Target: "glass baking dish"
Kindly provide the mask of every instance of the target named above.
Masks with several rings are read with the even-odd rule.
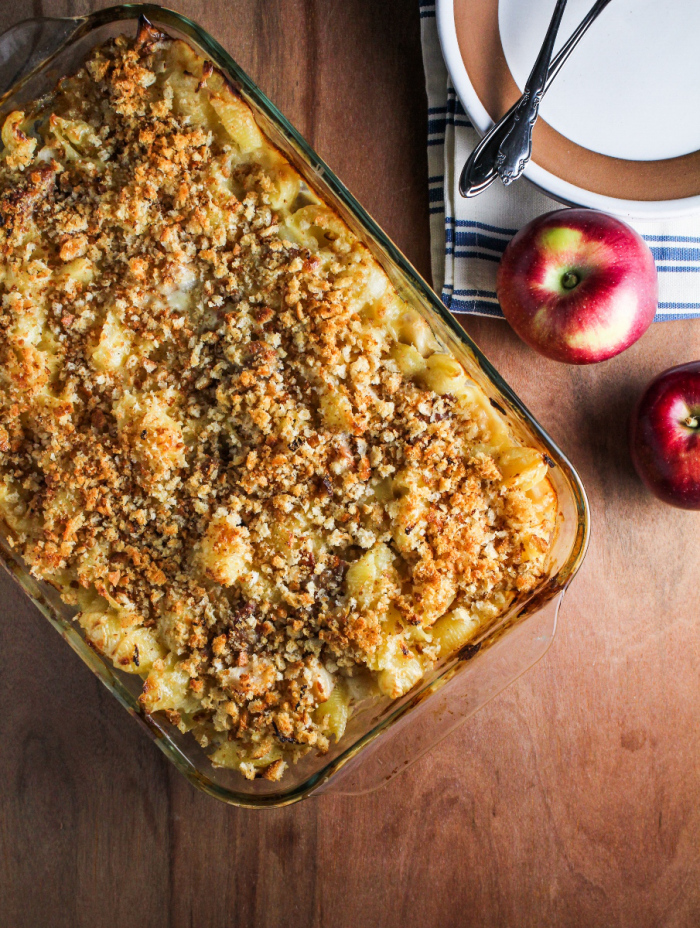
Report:
[[[143,715],[138,705],[142,679],[115,669],[87,645],[72,618],[74,611],[62,602],[54,589],[33,579],[11,550],[0,525],[0,560],[44,615],[129,712],[139,720],[169,759],[196,787],[230,804],[254,807],[283,806],[324,790],[355,794],[377,788],[412,763],[545,654],[554,634],[558,610],[565,590],[584,558],[589,534],[589,511],[584,489],[573,467],[410,264],[312,149],[215,40],[196,24],[175,12],[150,4],[123,4],[77,18],[26,20],[0,36],[0,89],[7,88],[0,99],[2,115],[49,91],[61,75],[74,71],[92,46],[122,32],[135,32],[140,15],[175,37],[183,38],[221,69],[252,107],[261,128],[305,178],[340,215],[378,260],[403,298],[427,319],[436,337],[456,355],[489,398],[503,410],[514,433],[549,456],[551,481],[558,495],[558,518],[548,575],[525,601],[518,602],[473,642],[435,668],[406,695],[392,702],[388,700],[352,718],[342,742],[323,757],[307,755],[278,784],[260,779],[245,781],[237,771],[214,767],[191,735],[183,735],[163,717]]]

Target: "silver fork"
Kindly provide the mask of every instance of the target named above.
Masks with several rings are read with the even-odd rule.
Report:
[[[459,185],[460,194],[467,198],[474,197],[488,188],[499,175],[497,168],[497,160],[501,146],[512,129],[513,122],[524,98],[525,93],[482,139],[473,151],[465,164],[460,176]],[[597,0],[549,66],[545,82],[540,94],[537,106],[555,78],[581,39],[611,0]],[[529,154],[522,164],[523,170],[529,158]],[[530,127],[530,147],[531,143],[531,125]]]

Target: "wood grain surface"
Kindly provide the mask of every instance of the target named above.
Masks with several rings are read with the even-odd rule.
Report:
[[[594,530],[588,559],[565,601],[556,640],[543,661],[409,770],[374,794],[357,798],[320,797],[285,809],[260,812],[231,809],[197,792],[177,773],[95,678],[4,576],[0,581],[0,928],[257,927],[381,928],[664,926],[700,925],[700,677],[700,515],[668,509],[647,497],[633,474],[624,436],[633,399],[650,376],[667,366],[700,357],[700,320],[654,325],[642,341],[616,360],[579,370],[542,360],[519,343],[504,322],[470,319],[466,327],[579,468],[591,498]],[[423,273],[429,274],[425,142],[425,107],[416,0],[172,0],[214,34],[307,137]],[[0,28],[31,14],[77,15],[106,2],[6,2],[0,6]]]

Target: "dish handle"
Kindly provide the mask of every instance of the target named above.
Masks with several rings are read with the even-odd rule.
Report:
[[[379,789],[435,747],[484,705],[529,669],[545,655],[555,635],[558,615],[564,594],[562,590],[538,611],[517,625],[485,651],[476,653],[453,679],[406,715],[333,776],[327,784],[320,787],[316,794],[362,795]]]
[[[86,17],[65,18],[39,17],[24,20],[12,26],[0,35],[0,95],[4,94],[55,55],[81,29]]]

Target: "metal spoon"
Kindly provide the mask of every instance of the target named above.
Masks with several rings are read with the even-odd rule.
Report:
[[[557,0],[544,41],[527,81],[519,104],[512,116],[510,129],[502,141],[496,159],[496,169],[506,187],[519,178],[531,156],[532,150],[532,131],[537,118],[557,35],[567,0]]]
[[[474,197],[489,187],[498,176],[496,161],[502,143],[511,130],[511,123],[521,104],[522,96],[483,138],[471,154],[460,175],[459,190],[462,196],[468,198]],[[605,7],[609,4],[610,0],[597,0],[594,5],[550,64],[545,83],[540,95],[540,101],[570,55],[583,36]]]

